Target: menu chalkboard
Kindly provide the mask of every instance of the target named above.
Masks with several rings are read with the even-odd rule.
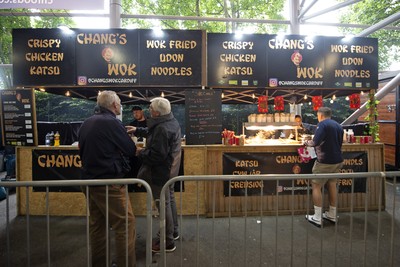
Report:
[[[202,31],[196,30],[163,30],[161,33],[153,30],[140,30],[140,68],[141,72],[140,77],[140,83],[143,85],[173,85],[196,86],[201,85],[202,75]]]
[[[221,110],[221,90],[185,90],[186,120],[186,144],[189,145],[217,144],[221,144],[222,119]]]
[[[75,56],[74,35],[72,31],[67,32],[60,29],[13,29],[13,76],[14,86],[27,86],[38,85],[42,86],[55,85],[69,85],[73,84],[75,75]]]
[[[19,89],[17,90],[1,90],[1,100],[3,143],[4,145],[21,146],[33,146],[37,145],[36,130],[36,118],[34,109],[35,105],[33,89]]]

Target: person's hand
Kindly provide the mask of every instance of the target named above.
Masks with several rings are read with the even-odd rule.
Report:
[[[308,146],[308,140],[305,140],[303,143],[304,146]]]
[[[125,126],[125,127],[127,131],[127,133],[135,133],[137,128],[138,127],[132,126]]]
[[[136,152],[136,156],[139,156],[140,152],[145,148],[142,147],[137,147]]]

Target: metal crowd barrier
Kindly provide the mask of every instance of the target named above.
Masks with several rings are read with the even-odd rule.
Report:
[[[370,172],[327,174],[294,174],[240,175],[222,175],[182,176],[176,177],[167,182],[161,191],[160,200],[160,238],[161,242],[160,266],[289,266],[399,266],[400,258],[398,252],[400,247],[399,232],[399,215],[398,206],[396,212],[396,179],[400,172]],[[179,215],[180,240],[178,242],[178,249],[173,253],[165,253],[165,191],[172,183],[179,183],[182,189],[182,182],[214,181],[273,180],[279,181],[301,179],[342,178],[352,178],[352,186],[351,197],[353,201],[354,189],[354,179],[365,178],[381,178],[379,193],[379,206],[378,211],[372,212],[368,210],[368,198],[365,196],[365,211],[354,212],[352,200],[349,214],[343,214],[344,222],[340,220],[332,227],[317,228],[305,221],[305,214],[296,217],[293,210],[289,218],[282,219],[278,218],[278,209],[274,219],[270,219],[261,212],[260,216],[253,216],[249,218],[246,213],[242,218],[233,218],[229,211],[229,216],[222,221],[216,217],[214,211],[211,219],[201,219],[198,213],[192,221]],[[393,197],[391,213],[382,212],[382,193],[384,189],[386,177],[393,177]],[[236,225],[238,220],[244,221],[243,238],[240,238]],[[275,229],[271,230],[272,236],[266,236],[269,229],[262,226],[269,223],[275,224]],[[228,227],[228,237],[217,236]],[[279,226],[286,222],[289,229],[282,231]],[[249,224],[255,220],[259,232]],[[183,197],[181,193],[179,206],[182,210]],[[204,236],[209,232],[213,233],[210,239]],[[249,244],[259,242],[256,248]],[[202,225],[206,225],[207,230],[202,230]],[[310,187],[306,197],[310,198]],[[229,208],[231,205],[231,198],[229,198]],[[197,212],[199,205],[199,200],[197,200]],[[311,208],[307,207],[307,215]],[[301,237],[296,234],[301,231]],[[286,245],[279,246],[279,242]],[[200,246],[203,241],[206,245]],[[179,196],[179,192],[174,193]]]
[[[152,192],[150,186],[144,180],[136,179],[125,179],[110,179],[88,180],[74,180],[52,181],[0,181],[0,186],[6,187],[6,244],[6,262],[2,262],[0,265],[11,267],[10,254],[10,224],[9,189],[7,188],[19,187],[26,187],[26,219],[27,231],[26,236],[27,244],[26,248],[27,266],[31,266],[31,251],[30,242],[31,238],[29,206],[29,187],[46,187],[46,231],[47,253],[47,266],[51,266],[50,222],[49,207],[50,203],[49,196],[49,187],[66,187],[77,186],[86,188],[86,195],[90,190],[89,186],[102,186],[119,185],[142,184],[146,190],[146,266],[151,266],[152,262],[152,254],[151,250],[152,240]],[[87,197],[86,199],[86,252],[87,262],[86,266],[90,266],[89,228],[89,202]],[[110,262],[109,231],[110,227],[107,227],[106,239],[107,259],[107,266],[109,266]],[[106,215],[106,224],[109,225],[108,214]],[[126,186],[126,194],[128,197],[128,186]],[[108,210],[108,203],[107,201],[106,209]],[[105,197],[108,199],[108,192]],[[70,266],[74,265],[72,262]]]

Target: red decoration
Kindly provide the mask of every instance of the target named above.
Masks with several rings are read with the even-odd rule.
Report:
[[[274,106],[275,111],[283,111],[284,109],[284,101],[282,96],[276,96],[274,100],[274,102],[275,108]]]
[[[352,109],[356,109],[360,108],[360,94],[355,93],[351,95],[350,94],[349,100],[350,98],[350,108]]]
[[[268,111],[268,97],[266,96],[259,96],[258,99],[258,112],[261,113],[267,113]]]
[[[323,101],[322,96],[313,96],[312,99],[313,106],[313,110],[316,111],[321,107],[323,106]]]

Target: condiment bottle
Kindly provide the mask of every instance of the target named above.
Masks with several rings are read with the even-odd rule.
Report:
[[[49,136],[49,141],[50,139],[49,143],[51,143],[48,145],[53,146],[54,146],[54,132],[52,131]]]
[[[349,129],[347,133],[347,142],[349,143],[353,143],[354,139],[354,133],[352,129]]]
[[[60,144],[60,135],[58,131],[57,131],[55,135],[54,136],[54,146],[59,146]]]
[[[45,144],[46,146],[50,146],[50,133],[47,133],[45,137]]]
[[[346,144],[347,140],[347,136],[348,134],[346,128],[344,131],[343,138],[343,142],[345,142]]]

